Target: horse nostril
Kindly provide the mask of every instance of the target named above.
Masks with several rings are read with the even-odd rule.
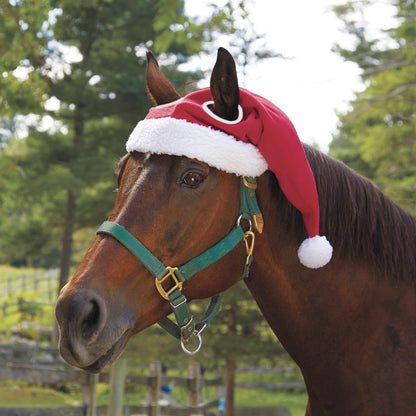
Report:
[[[107,315],[107,308],[105,300],[95,290],[89,289],[82,289],[77,292],[69,294],[63,293],[57,301],[56,310],[56,316],[61,332],[61,337],[64,341],[71,340],[71,343],[78,346],[91,344],[98,337],[106,325]]]
[[[86,341],[90,341],[93,337],[100,329],[100,308],[95,300],[91,300],[85,305],[84,314],[80,326],[82,338]]]

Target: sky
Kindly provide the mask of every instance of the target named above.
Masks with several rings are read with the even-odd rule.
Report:
[[[354,93],[363,90],[359,68],[351,62],[346,62],[331,50],[335,43],[339,43],[343,46],[351,45],[352,38],[342,30],[342,23],[331,10],[331,6],[346,3],[346,1],[332,0],[253,0],[254,6],[250,14],[258,32],[265,35],[268,46],[292,59],[272,59],[261,62],[250,68],[244,87],[270,100],[287,114],[295,126],[302,141],[319,146],[321,150],[327,151],[338,123],[338,113],[347,111],[349,102],[354,98]],[[380,30],[394,26],[394,9],[387,0],[379,0],[376,5],[369,8],[364,17],[373,36],[382,36]],[[206,3],[224,4],[224,0],[205,0],[193,1],[187,0],[186,5],[186,12],[191,15],[200,15]],[[216,62],[213,55],[211,66]],[[207,86],[209,81],[205,80],[203,86]],[[226,45],[217,44],[215,48]]]

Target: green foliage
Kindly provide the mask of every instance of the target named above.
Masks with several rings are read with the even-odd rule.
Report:
[[[373,179],[390,197],[412,213],[416,214],[416,166],[414,158],[416,147],[415,131],[416,85],[414,78],[416,67],[415,61],[416,49],[414,44],[416,7],[414,2],[398,1],[394,3],[401,18],[399,26],[388,31],[390,41],[381,43],[376,39],[370,39],[363,24],[353,18],[358,9],[369,2],[355,2],[339,7],[335,10],[344,22],[349,33],[356,37],[356,46],[351,50],[336,48],[344,58],[357,63],[363,70],[362,76],[366,86],[364,91],[357,94],[350,111],[342,116],[339,132],[331,145],[330,153],[346,162],[363,174]]]
[[[1,127],[12,132],[1,141],[0,154],[0,179],[2,211],[0,215],[0,262],[10,262],[30,258],[34,261],[41,261],[46,256],[56,264],[56,253],[61,243],[62,230],[66,229],[67,240],[71,240],[74,227],[69,221],[71,217],[75,217],[75,230],[96,225],[108,216],[114,201],[114,171],[118,160],[124,152],[124,143],[138,119],[144,116],[150,104],[145,88],[145,69],[144,48],[157,44],[157,52],[183,56],[201,49],[201,38],[196,35],[198,28],[183,15],[183,1],[151,0],[62,1],[10,2],[5,0],[0,2],[0,50],[2,54],[0,65],[0,106],[3,116],[10,114]],[[23,138],[17,134],[15,113],[24,114],[34,112],[28,136]],[[192,74],[179,72],[172,66],[167,71],[174,74],[173,82],[179,85],[196,76]],[[59,108],[46,110],[44,104],[50,96],[58,100]],[[64,255],[68,260],[72,248],[67,244]],[[51,128],[45,126],[46,114],[52,122]],[[188,27],[190,31],[176,30],[178,26]],[[69,203],[68,194],[74,195],[74,203]],[[16,76],[19,71],[26,76]]]
[[[0,70],[0,112],[2,116],[14,114],[17,108],[21,114],[39,111],[44,99],[43,95],[47,88],[47,82],[42,75],[40,69],[44,63],[43,49],[46,45],[47,39],[43,30],[44,24],[48,19],[48,13],[50,9],[48,0],[33,0],[12,2],[7,0],[0,0],[0,53],[1,57]],[[25,74],[21,80],[15,70],[20,66],[20,74]]]

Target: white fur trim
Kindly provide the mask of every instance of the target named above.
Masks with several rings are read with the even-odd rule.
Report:
[[[311,238],[305,239],[300,246],[298,250],[298,256],[302,264],[306,267],[314,269],[322,267],[326,265],[330,261],[332,257],[333,249],[331,245],[325,236],[316,236]]]
[[[158,154],[166,154],[180,156],[185,156],[192,159],[196,159],[221,170],[241,176],[259,176],[267,170],[268,166],[260,151],[253,144],[241,142],[226,133],[180,119],[167,117],[156,119],[146,119],[139,122],[131,134],[126,144],[127,151],[150,152]]]

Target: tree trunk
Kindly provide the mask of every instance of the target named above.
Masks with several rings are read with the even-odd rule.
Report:
[[[72,251],[72,246],[74,226],[75,221],[76,203],[76,198],[74,190],[67,190],[67,203],[65,215],[65,221],[63,234],[62,239],[62,248],[60,262],[59,290],[59,292],[67,282],[69,277],[70,263]]]
[[[59,292],[67,282],[69,277],[70,262],[72,253],[72,244],[75,221],[76,205],[76,195],[74,190],[67,189],[67,205],[65,215],[65,222],[62,240],[62,247],[60,265]],[[76,108],[74,120],[74,133],[72,153],[73,160],[78,160],[80,149],[84,134],[86,101],[86,92],[88,85],[88,79],[87,77],[79,92],[76,104]],[[89,64],[91,49],[94,39],[94,34],[90,33],[84,49],[82,49],[83,59],[83,68],[86,74],[89,69]]]
[[[227,361],[226,370],[226,385],[225,416],[234,416],[235,412],[234,405],[234,398],[235,382],[236,366],[235,362],[231,361]]]
[[[234,416],[235,412],[234,405],[235,375],[236,369],[235,357],[231,354],[226,354],[226,377],[225,412],[225,416]],[[227,315],[228,325],[227,332],[229,337],[234,337],[237,332],[237,305],[233,302],[232,302],[228,311]]]

